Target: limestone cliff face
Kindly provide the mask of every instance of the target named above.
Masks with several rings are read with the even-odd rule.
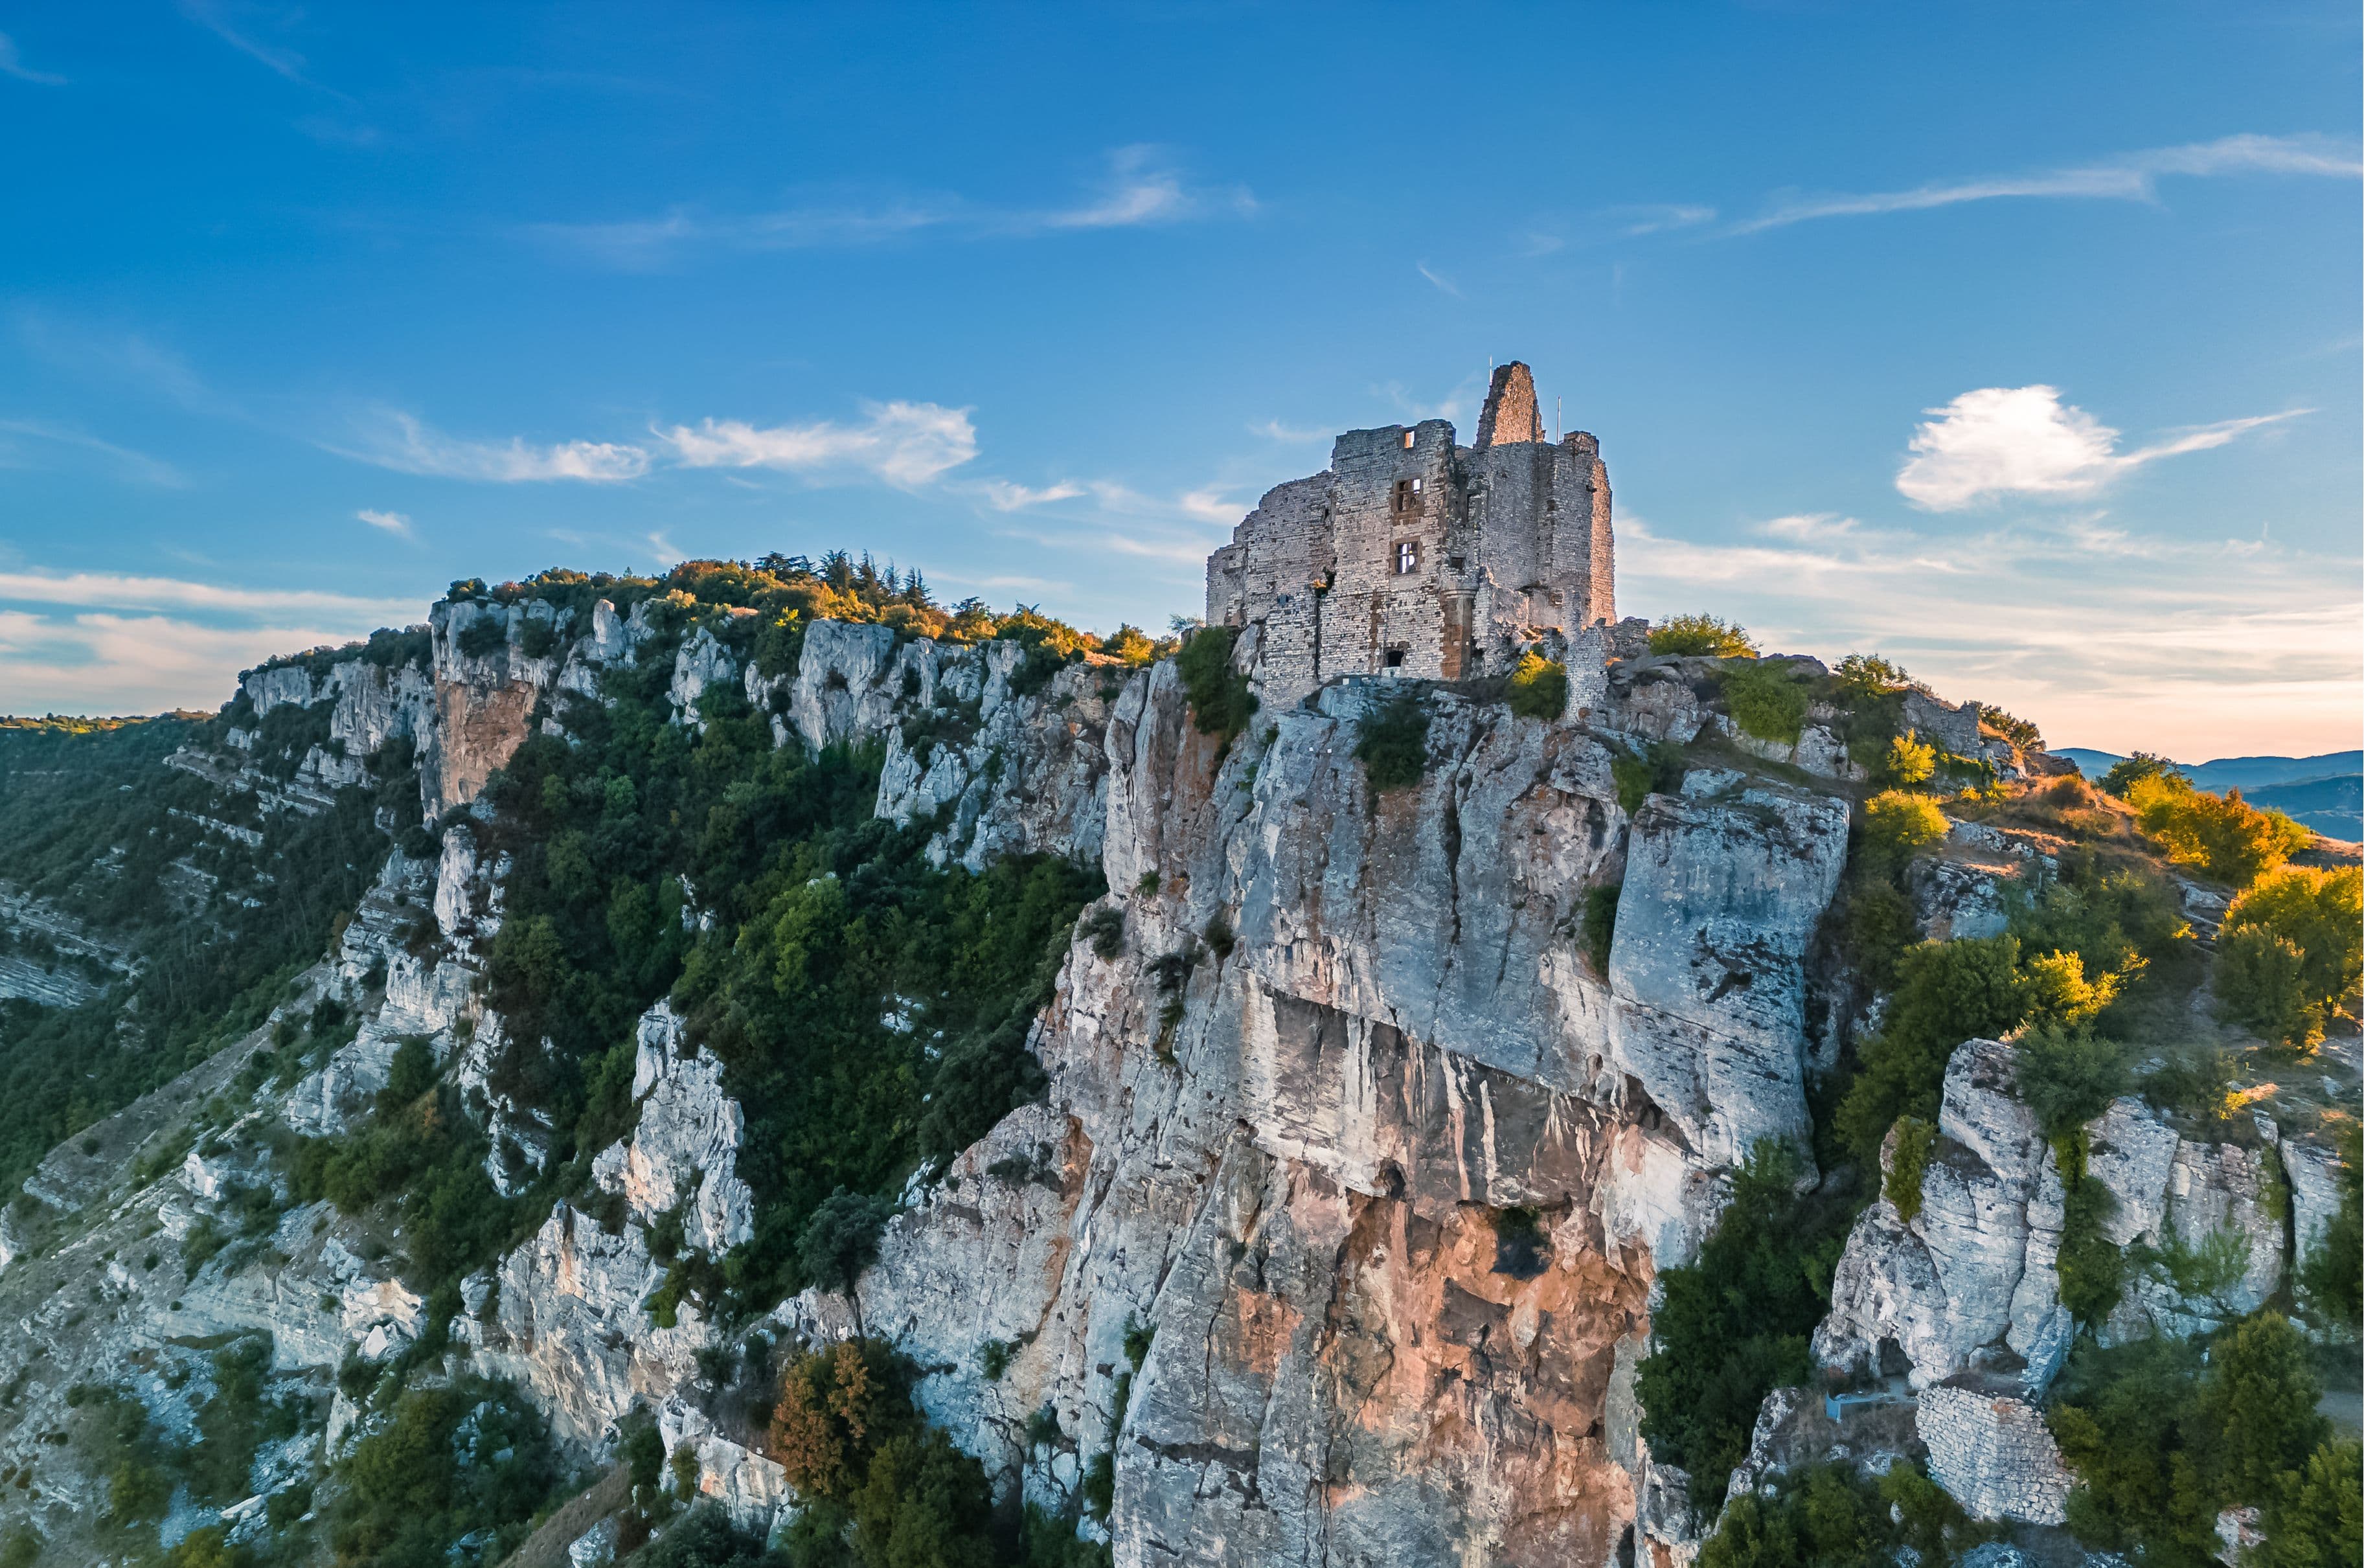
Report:
[[[1634,1478],[1609,1450],[1611,1383],[1629,1376],[1656,1268],[1686,1258],[1717,1207],[1719,1170],[1754,1138],[1803,1133],[1803,950],[1835,884],[1847,815],[1838,799],[1726,775],[1686,798],[1653,797],[1632,822],[1618,804],[1601,736],[1440,694],[1433,699],[1426,774],[1416,786],[1374,797],[1353,751],[1362,713],[1387,687],[1334,684],[1302,706],[1261,714],[1227,751],[1195,728],[1174,666],[1132,676],[1100,728],[1105,766],[1039,771],[1026,813],[1043,848],[1098,849],[1124,938],[1112,957],[1079,936],[1033,1042],[1053,1080],[1046,1104],[1019,1110],[897,1219],[853,1302],[810,1292],[778,1315],[801,1333],[885,1332],[930,1367],[921,1399],[969,1448],[1056,1507],[1102,1455],[1113,1465],[1108,1533],[1121,1562],[1606,1562],[1635,1514]],[[905,682],[855,637],[834,669],[815,637],[797,681],[798,727],[813,740],[850,739],[903,721]],[[1578,950],[1585,894],[1622,879],[1619,926],[1605,977]],[[1033,745],[1055,755],[1098,715],[1076,701],[1038,718]],[[982,1348],[995,1340],[1015,1347],[998,1381],[984,1376]],[[1048,1406],[1057,1440],[1030,1447],[1025,1419]]]

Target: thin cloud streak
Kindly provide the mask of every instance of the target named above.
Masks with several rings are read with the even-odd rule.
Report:
[[[7,436],[95,453],[106,458],[128,478],[161,488],[180,488],[189,482],[172,464],[128,448],[107,441],[73,428],[39,420],[0,419],[0,467],[34,465],[20,460],[12,462]]]
[[[2205,143],[2139,151],[2098,162],[2025,174],[1987,176],[1923,185],[1901,191],[1801,197],[1786,201],[1759,217],[1736,222],[1723,231],[1730,236],[1745,235],[1817,219],[1926,210],[1967,203],[2012,198],[2054,198],[2156,202],[2158,179],[2168,175],[2201,177],[2253,172],[2356,178],[2364,174],[2364,158],[2354,145],[2317,136],[2280,138],[2245,133]]]
[[[424,606],[411,599],[362,597],[313,590],[251,589],[170,578],[105,573],[0,572],[0,603],[35,603],[112,608],[163,608],[225,614],[333,616],[369,625],[404,624],[421,614]]]
[[[7,34],[0,33],[0,73],[33,84],[50,86],[61,86],[68,83],[64,76],[31,69],[23,62],[19,50],[14,40]]]
[[[704,250],[758,251],[863,248],[931,233],[963,240],[1031,238],[1057,233],[1167,226],[1223,217],[1246,217],[1257,210],[1256,199],[1244,185],[1197,185],[1160,157],[1159,149],[1138,144],[1112,150],[1096,193],[1078,204],[1038,208],[998,207],[951,195],[896,198],[874,203],[819,204],[737,216],[703,214],[692,206],[675,206],[659,217],[600,222],[531,224],[519,232],[619,268],[637,271],[668,265],[686,250]]]
[[[576,440],[542,445],[514,438],[505,444],[455,438],[431,428],[417,417],[399,410],[378,408],[355,420],[358,446],[318,443],[335,454],[397,472],[419,475],[498,483],[567,481],[604,484],[633,480],[647,473],[651,462],[645,450],[630,444]]]

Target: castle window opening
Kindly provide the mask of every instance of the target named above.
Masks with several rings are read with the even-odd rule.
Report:
[[[1384,658],[1385,667],[1391,670],[1400,668],[1404,664],[1407,650],[1400,648],[1391,648],[1385,651]]]
[[[1413,541],[1404,541],[1397,543],[1395,556],[1395,573],[1399,575],[1416,573],[1419,569],[1420,545]]]
[[[1402,432],[1401,443],[1403,450],[1411,450],[1414,444],[1415,431],[1407,429]]]
[[[1417,481],[1400,478],[1394,483],[1390,503],[1395,512],[1400,514],[1414,509],[1417,491]]]
[[[1456,573],[1463,572],[1466,568],[1465,558],[1460,556],[1448,557],[1447,565],[1450,571]]]
[[[1423,482],[1422,478],[1416,477],[1411,481],[1411,493],[1415,495],[1422,494],[1423,487]]]

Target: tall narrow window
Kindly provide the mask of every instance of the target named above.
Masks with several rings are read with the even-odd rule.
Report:
[[[1417,482],[1410,479],[1399,479],[1394,484],[1391,495],[1391,506],[1394,512],[1402,514],[1415,509],[1418,495]]]
[[[1410,429],[1405,429],[1402,434],[1401,445],[1404,450],[1411,450],[1414,447],[1415,432]]]
[[[1395,557],[1395,571],[1397,574],[1411,574],[1419,570],[1420,545],[1413,541],[1403,541],[1397,544]]]

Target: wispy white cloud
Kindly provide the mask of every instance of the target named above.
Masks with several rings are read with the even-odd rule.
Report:
[[[351,444],[321,441],[325,450],[394,471],[422,475],[497,483],[563,481],[612,483],[637,479],[650,469],[649,453],[634,444],[582,440],[533,444],[515,437],[505,443],[467,439],[440,432],[407,412],[379,406],[356,417]]]
[[[1631,238],[1678,229],[1694,228],[1712,222],[1718,215],[1714,206],[1691,204],[1664,204],[1611,209],[1610,216],[1618,223],[1621,236]]]
[[[2259,751],[2322,751],[2357,745],[2364,686],[2354,651],[2358,562],[2284,551],[2254,537],[2255,524],[2236,521],[2225,539],[2182,540],[2144,536],[2086,517],[2016,522],[1966,535],[1950,528],[1941,535],[1826,514],[1769,519],[1733,541],[1674,537],[1633,516],[1618,520],[1620,607],[1654,617],[1701,609],[1742,619],[1772,648],[1834,658],[1852,651],[1882,651],[1950,696],[1991,702],[2038,722],[2053,742],[2201,757]]]
[[[1433,270],[1423,262],[1415,262],[1415,269],[1422,277],[1442,293],[1455,298],[1464,297],[1461,290],[1447,279]]]
[[[1897,490],[1916,506],[1934,511],[1951,511],[2010,495],[2074,499],[2091,495],[2127,473],[2158,459],[2220,447],[2250,429],[2293,417],[2304,409],[2196,427],[2131,452],[2117,450],[2119,433],[2080,407],[2063,403],[2057,388],[2039,384],[2016,388],[1983,388],[1963,393],[1943,407],[1925,411],[1935,417],[1918,427],[1896,481]]]
[[[1254,214],[1258,204],[1245,186],[1202,184],[1190,180],[1157,149],[1142,144],[1114,150],[1107,157],[1102,176],[1081,200],[1061,205],[1006,207],[948,195],[813,199],[767,211],[737,215],[708,213],[692,205],[677,206],[656,217],[605,221],[532,224],[520,232],[609,265],[629,269],[664,267],[689,252],[712,250],[763,251],[865,247],[932,233],[957,239],[1034,237],[1055,233],[1153,227]]]
[[[67,79],[61,75],[34,70],[25,64],[17,46],[8,35],[0,32],[0,73],[33,84],[51,86],[65,85]]]
[[[12,313],[13,325],[28,349],[49,363],[89,380],[118,385],[169,401],[194,413],[235,419],[250,417],[239,400],[206,382],[178,352],[139,333],[75,321],[26,306]]]
[[[165,608],[214,614],[332,617],[368,628],[414,618],[423,606],[409,599],[364,597],[316,590],[254,589],[170,578],[105,573],[59,573],[19,570],[0,572],[0,603],[32,603],[109,608]]]
[[[1074,481],[1059,481],[1046,486],[1034,487],[998,478],[979,481],[971,488],[996,511],[1011,512],[1080,497],[1087,493],[1085,486]]]
[[[299,53],[262,42],[230,19],[231,6],[224,0],[179,0],[179,8],[184,17],[287,80],[311,86],[304,73],[305,61]]]
[[[73,427],[43,420],[0,419],[0,467],[35,467],[46,465],[28,446],[95,455],[122,477],[145,484],[169,488],[184,486],[188,481],[173,465],[149,455],[97,438]]]
[[[928,482],[976,458],[978,443],[969,410],[924,402],[864,403],[864,420],[852,425],[831,421],[759,428],[743,421],[707,419],[697,428],[680,425],[656,434],[682,466],[699,468],[766,468],[814,475],[854,470],[907,489]]]
[[[2319,136],[2275,137],[2244,133],[2210,142],[2138,151],[2093,162],[2025,173],[1981,176],[1880,193],[1793,195],[1779,200],[1764,214],[1734,223],[1726,233],[1747,234],[1816,219],[1923,210],[2008,197],[2157,201],[2158,183],[2164,176],[2204,177],[2243,173],[2276,173],[2352,178],[2364,174],[2364,155],[2355,144]]]
[[[1287,425],[1277,418],[1248,426],[1249,433],[1279,442],[1294,444],[1333,440],[1333,432],[1315,428],[1301,428]]]
[[[409,542],[417,543],[417,536],[410,518],[405,514],[362,507],[354,514],[357,519],[374,528],[388,533]]]

